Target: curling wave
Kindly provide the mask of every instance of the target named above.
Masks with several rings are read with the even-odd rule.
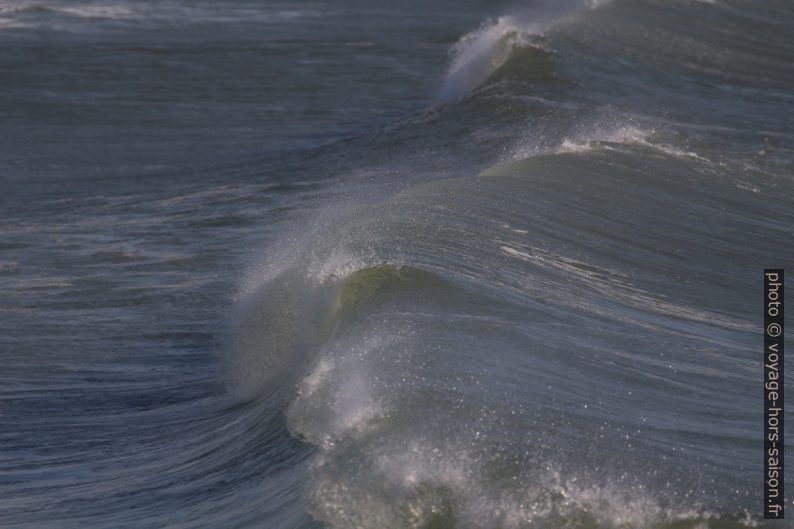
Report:
[[[755,317],[745,302],[756,295],[746,282],[766,263],[781,259],[774,241],[790,236],[792,191],[789,156],[794,139],[770,108],[793,104],[777,84],[790,76],[783,66],[794,57],[791,37],[778,31],[776,17],[794,18],[790,8],[778,3],[755,15],[745,3],[659,2],[649,0],[580,5],[499,17],[460,39],[438,98],[447,104],[392,126],[383,135],[356,139],[352,148],[378,150],[387,144],[405,159],[400,183],[387,182],[361,206],[317,222],[311,235],[289,261],[288,270],[265,280],[242,305],[237,338],[246,350],[240,373],[267,373],[252,385],[275,385],[286,378],[273,362],[293,365],[286,407],[290,433],[313,447],[305,495],[312,516],[333,528],[542,528],[738,528],[759,526],[756,448]],[[718,50],[709,43],[727,40],[735,27],[750,28],[734,43]],[[427,144],[436,136],[433,164],[427,169]],[[776,157],[768,155],[769,136],[774,138]],[[756,32],[776,28],[765,42]],[[748,48],[762,59],[747,61]],[[755,96],[737,102],[736,92]]]

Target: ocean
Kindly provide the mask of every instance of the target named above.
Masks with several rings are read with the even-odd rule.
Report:
[[[794,527],[790,522],[764,520],[762,270],[794,266],[794,3],[781,0],[533,0],[503,1],[1,0],[0,15],[0,525],[4,528],[525,529],[726,529]]]

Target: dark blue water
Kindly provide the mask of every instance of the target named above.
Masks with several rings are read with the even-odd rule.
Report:
[[[492,2],[187,2],[0,1],[0,527],[687,528],[765,527],[762,517],[761,270],[794,263],[794,32],[794,6],[787,2],[659,0]]]

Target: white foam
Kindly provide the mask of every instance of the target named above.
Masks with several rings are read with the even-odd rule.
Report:
[[[520,478],[511,484],[494,482],[483,469],[482,458],[463,446],[448,446],[415,440],[391,445],[380,443],[369,468],[358,465],[354,477],[319,473],[312,496],[315,509],[330,527],[339,528],[354,526],[364,529],[371,528],[423,527],[439,516],[455,519],[456,526],[509,529],[554,526],[567,520],[577,527],[576,521],[590,519],[596,527],[617,528],[662,526],[684,522],[708,524],[708,520],[717,516],[697,504],[669,507],[641,486],[631,486],[617,482],[595,483],[588,476],[566,475],[549,464],[529,478]],[[321,454],[319,468],[333,460],[336,454],[332,451]],[[742,524],[749,526],[757,525],[749,518]]]
[[[0,15],[9,16],[33,12],[49,12],[60,13],[83,18],[98,18],[121,19],[133,17],[136,12],[130,4],[94,3],[89,2],[68,4],[53,2],[43,2],[31,0],[0,1]]]
[[[334,367],[334,363],[332,359],[325,358],[321,358],[318,362],[314,369],[302,382],[299,394],[304,397],[309,397],[313,395],[325,380]]]
[[[555,151],[560,153],[569,152],[582,152],[601,149],[611,149],[610,144],[637,145],[661,152],[677,158],[690,158],[708,162],[709,160],[692,151],[688,151],[654,140],[658,132],[652,128],[643,129],[634,125],[623,125],[615,127],[592,130],[589,135],[572,138],[566,138]]]
[[[655,128],[638,126],[629,120],[623,123],[615,123],[608,120],[608,124],[598,124],[587,127],[582,127],[577,131],[559,140],[556,144],[547,140],[525,139],[521,140],[503,162],[521,160],[548,153],[584,153],[603,150],[614,150],[616,145],[629,145],[639,146],[657,151],[678,158],[688,158],[709,163],[709,159],[695,152],[682,149],[657,140],[659,133]]]
[[[340,440],[365,431],[371,421],[385,413],[384,397],[372,383],[378,379],[371,374],[372,362],[378,361],[370,358],[394,343],[398,338],[392,335],[385,335],[375,332],[368,335],[330,344],[318,352],[319,360],[300,385],[299,391],[288,412],[290,426],[293,431],[325,450],[331,450]]]
[[[528,44],[530,36],[539,32],[541,27],[523,24],[511,16],[501,16],[495,20],[487,21],[476,30],[463,36],[451,49],[452,60],[439,95],[440,101],[448,101],[460,97],[480,84],[497,69],[505,63],[514,47]]]
[[[647,138],[654,133],[654,129],[644,129],[631,125],[624,125],[616,128],[596,129],[575,137],[565,138],[555,151],[559,153],[572,152],[585,152],[600,148],[606,143],[650,145]]]
[[[91,18],[126,19],[134,17],[134,11],[128,6],[124,5],[113,5],[80,4],[69,6],[51,6],[52,10],[78,17]]]
[[[481,84],[508,60],[511,53],[515,48],[537,43],[536,37],[542,35],[566,16],[583,9],[594,9],[610,0],[571,0],[571,1],[540,2],[532,11],[511,15],[505,15],[486,21],[475,30],[463,36],[451,49],[451,61],[443,84],[437,95],[438,102],[447,102],[461,97]]]
[[[207,2],[198,3],[169,1],[159,2],[103,2],[95,1],[73,2],[44,2],[37,0],[20,0],[4,1],[0,0],[0,28],[48,27],[62,30],[81,31],[98,22],[107,21],[134,21],[145,24],[189,25],[195,23],[232,23],[244,21],[255,21],[265,23],[288,22],[297,19],[322,17],[330,13],[313,10],[271,9],[266,6],[238,6],[218,5]],[[40,17],[38,13],[65,15],[73,19],[53,21],[51,17]]]

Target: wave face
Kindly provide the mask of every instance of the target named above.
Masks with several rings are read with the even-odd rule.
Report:
[[[317,449],[310,464],[306,498],[314,517],[334,528],[433,527],[743,527],[756,525],[758,497],[756,337],[755,277],[764,264],[780,259],[778,241],[791,236],[790,168],[791,128],[770,113],[792,103],[783,87],[791,81],[792,39],[771,27],[791,11],[751,15],[743,4],[616,2],[500,16],[457,41],[439,98],[448,105],[427,122],[410,119],[395,131],[446,138],[447,157],[475,145],[477,161],[443,180],[423,172],[396,192],[326,223],[312,238],[311,253],[290,265],[303,277],[297,290],[308,296],[325,297],[326,329],[315,347],[291,350],[306,364],[286,413],[291,433]],[[781,158],[759,151],[772,135]],[[750,27],[770,29],[755,36]],[[504,150],[486,154],[494,143]]]
[[[276,121],[293,149],[168,175],[175,184],[166,191],[151,178],[101,198],[91,194],[51,205],[58,227],[17,206],[18,228],[6,227],[11,249],[23,247],[31,233],[62,235],[66,260],[60,276],[45,276],[46,268],[19,271],[13,293],[54,319],[85,317],[98,337],[80,356],[67,347],[54,364],[35,355],[68,341],[72,327],[59,328],[13,358],[6,397],[19,404],[1,418],[14,447],[1,459],[0,504],[7,526],[406,528],[729,529],[773,526],[761,520],[759,289],[761,268],[794,263],[794,131],[790,117],[794,111],[794,5],[780,1],[613,0],[606,2],[534,2],[500,11],[471,2],[472,21],[444,4],[422,19],[418,2],[408,17],[385,5],[365,19],[354,1],[339,19],[312,5],[308,12],[352,25],[300,45],[280,35],[277,45],[312,51],[301,59],[272,58],[289,79],[306,80],[305,60],[320,61],[311,75],[329,75],[327,93],[290,95],[307,107],[354,100],[334,83],[365,83],[371,98],[406,101],[406,111],[383,126],[368,124],[344,141],[304,148],[326,116],[299,124]],[[97,12],[26,4],[17,11],[0,10],[0,18],[44,24],[76,17],[116,17],[134,26],[139,7]],[[10,324],[32,326],[28,312],[10,310]],[[141,276],[152,283],[147,291],[118,278]],[[336,31],[305,16],[303,30]],[[230,263],[248,263],[242,279],[226,272]],[[401,31],[380,38],[373,21]],[[426,90],[417,96],[407,81],[422,77]],[[57,297],[35,298],[42,289],[59,289]],[[44,370],[49,369],[35,384],[26,369]],[[374,40],[350,39],[350,26]],[[395,113],[382,105],[374,122]],[[218,302],[237,283],[233,301]],[[118,315],[106,322],[96,306]],[[20,261],[0,263],[15,274]],[[120,335],[130,351],[115,352]]]

